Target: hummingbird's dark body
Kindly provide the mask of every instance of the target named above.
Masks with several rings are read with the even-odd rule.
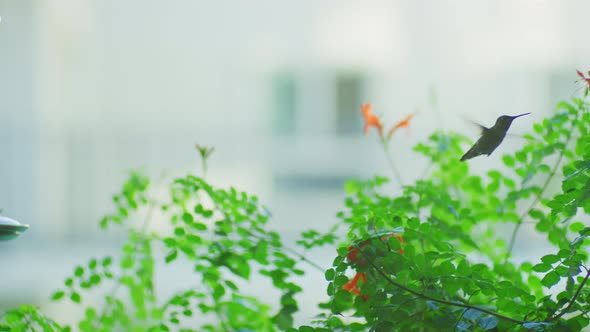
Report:
[[[479,125],[482,129],[482,135],[472,147],[462,156],[461,161],[467,160],[477,156],[485,154],[489,156],[501,143],[506,135],[507,131],[510,127],[513,120],[519,117],[531,113],[526,113],[515,116],[510,116],[504,115],[499,117],[493,127],[489,128]]]

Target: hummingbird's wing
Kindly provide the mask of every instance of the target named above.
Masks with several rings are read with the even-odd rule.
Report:
[[[460,116],[464,119],[462,120],[469,122],[475,126],[480,130],[480,135],[483,135],[487,133],[490,129],[477,122],[472,120],[465,116]]]
[[[468,120],[479,128],[481,132],[479,133],[482,135],[486,134],[490,129],[474,121],[470,120]]]

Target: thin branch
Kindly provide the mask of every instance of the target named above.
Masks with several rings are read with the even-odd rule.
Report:
[[[432,160],[432,158],[429,162],[429,163],[422,173],[421,174],[419,178],[421,182],[422,181],[427,177],[428,173],[434,164]]]
[[[226,322],[229,320],[227,319],[223,319],[225,318],[219,306],[215,305],[215,309],[214,310],[217,317],[220,323],[220,325],[222,329],[222,331],[226,332],[230,331],[230,330]],[[209,291],[209,295],[213,298],[213,291]]]
[[[374,269],[389,283],[394,286],[398,288],[421,298],[425,299],[442,304],[458,307],[476,310],[496,317],[500,319],[512,322],[518,324],[522,324],[526,322],[521,320],[520,320],[506,316],[490,310],[478,307],[473,305],[465,304],[460,302],[450,301],[433,297],[429,295],[416,291],[405,286],[395,281],[375,264],[372,260],[368,259],[360,247],[357,247],[362,256],[363,255],[365,259],[371,266]]]
[[[563,155],[563,151],[562,151],[557,162],[554,166],[550,174],[547,178],[540,192],[536,196],[534,200],[527,210],[520,216],[519,220],[516,224],[514,229],[512,233],[508,248],[508,251],[504,260],[505,264],[512,254],[513,249],[515,244],[516,237],[519,230],[523,223],[524,219],[536,205],[540,200],[542,195],[546,189],[556,170],[560,162]]]
[[[111,302],[107,302],[103,307],[101,314],[97,317],[99,318],[93,322],[97,325],[93,326],[97,329],[99,328],[99,324],[103,319],[107,312],[110,307],[110,303],[113,303]],[[112,301],[118,290],[121,284],[121,279],[119,278],[109,293],[105,298],[110,298],[111,300]]]
[[[402,177],[394,162],[393,163],[393,158],[391,158],[391,154],[390,154],[388,149],[387,148],[387,144],[383,144],[383,148],[385,151],[385,156],[387,157],[387,161],[389,165],[393,171],[393,175],[395,175],[395,178],[401,187],[402,186],[404,185],[404,182],[402,181]]]
[[[311,266],[324,273],[326,269],[322,267],[318,264],[314,262],[309,259],[304,255],[296,250],[290,247],[284,245],[280,248],[297,256],[298,256],[298,258],[307,263]],[[255,234],[248,230],[248,234],[253,237],[259,240],[267,240]]]
[[[458,325],[461,321],[463,319],[464,315],[467,310],[463,310],[457,319],[455,323],[455,326],[454,331],[458,331]],[[469,302],[473,296],[473,295],[477,293],[479,291],[475,291],[474,293],[470,295],[468,299],[467,298],[466,303],[470,303]]]
[[[574,304],[576,300],[587,281],[590,277],[590,270],[587,270],[587,273],[584,279],[578,288],[572,299],[569,302],[568,306],[563,309],[560,313],[554,316],[547,319],[546,321],[549,322],[554,321],[558,319],[568,312]]]
[[[201,159],[202,163],[203,177],[205,180],[207,173],[207,161],[206,157],[202,157]]]
[[[148,211],[144,219],[142,227],[142,233],[145,234],[147,230],[148,225],[152,217],[153,212],[155,205],[155,201],[151,200],[148,207]],[[101,313],[95,323],[99,324],[107,313],[107,312],[110,307],[110,303],[107,302],[103,307]],[[116,294],[121,284],[121,277],[116,282],[113,287],[109,293],[108,297],[113,298]]]
[[[382,143],[384,151],[385,154],[388,162],[394,174],[394,175],[400,186],[403,186],[403,181],[401,175],[401,174],[395,164],[389,152],[389,146],[387,142],[383,139],[382,138]]]
[[[549,175],[545,181],[541,189],[528,209],[520,216],[519,220],[516,224],[514,229],[512,233],[505,259],[504,258],[504,263],[506,263],[512,254],[514,248],[516,237],[522,224],[523,224],[524,219],[536,205],[537,205],[548,186],[550,182],[553,178],[563,158],[568,145],[569,145],[572,135],[574,129],[578,118],[576,117],[572,123],[572,127],[568,134],[567,138],[565,142],[564,149],[561,150],[557,160],[552,169]]]
[[[282,249],[283,249],[297,256],[303,261],[304,261],[310,265],[311,266],[322,272],[325,272],[326,269],[321,267],[320,265],[310,260],[302,254],[291,248],[283,245]]]

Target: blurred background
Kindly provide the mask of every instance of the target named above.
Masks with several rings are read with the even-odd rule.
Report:
[[[223,187],[231,185],[258,195],[273,214],[270,227],[292,242],[304,228],[329,229],[337,220],[334,214],[342,208],[345,179],[392,175],[375,132],[363,136],[360,104],[370,102],[386,124],[393,124],[419,108],[409,135],[399,132],[391,143],[391,153],[408,183],[419,176],[427,164],[410,150],[437,129],[455,130],[477,139],[478,132],[465,118],[491,126],[500,114],[533,113],[514,122],[511,133],[521,134],[552,111],[557,101],[577,94],[575,69],[590,69],[590,47],[587,30],[589,1],[354,1],[277,0],[229,1],[0,0],[0,207],[5,215],[32,226],[19,239],[0,243],[0,310],[27,302],[43,305],[44,310],[65,322],[75,319],[75,308],[47,302],[50,294],[77,265],[92,257],[117,252],[124,238],[119,232],[99,232],[98,220],[112,209],[110,196],[117,191],[131,169],[141,168],[153,177],[201,170],[194,144],[215,145],[208,176],[213,183]],[[312,304],[325,298],[323,273],[310,269],[298,319],[307,323],[316,311]],[[501,154],[518,148],[523,140],[509,139],[490,158],[482,157],[469,161],[476,171],[501,166]],[[322,264],[330,265],[335,248],[326,248],[313,258]],[[540,255],[527,245],[525,234],[515,249],[518,255]],[[162,274],[162,285],[175,282],[183,266]],[[522,231],[534,240],[532,226]],[[173,283],[164,292],[175,290]]]

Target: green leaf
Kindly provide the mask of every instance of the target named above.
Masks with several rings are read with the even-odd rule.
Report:
[[[229,280],[225,280],[225,283],[227,287],[234,291],[237,291],[238,289],[237,285],[233,282]]]
[[[84,268],[80,266],[78,266],[75,268],[74,275],[77,277],[81,277],[84,273]]]
[[[585,228],[585,225],[581,222],[578,221],[573,223],[569,226],[570,231],[577,233],[581,231]]]
[[[312,327],[308,326],[301,326],[298,331],[301,332],[313,332],[316,330]],[[297,331],[296,329],[295,331]]]
[[[533,266],[532,270],[536,272],[546,272],[552,269],[552,266],[549,264],[544,263],[540,263]]]
[[[549,173],[551,170],[549,166],[545,164],[541,164],[539,165],[538,166],[538,170],[541,172],[545,173]]]
[[[100,275],[96,274],[92,274],[89,279],[90,283],[96,285],[100,284],[101,280],[101,279]]]
[[[193,234],[188,234],[187,233],[186,238],[187,241],[196,245],[199,245],[203,243],[203,241],[201,237],[197,235]]]
[[[506,187],[510,189],[515,189],[516,187],[516,182],[513,180],[509,178],[504,178],[503,180]]]
[[[168,263],[169,263],[176,259],[178,254],[178,251],[175,249],[173,249],[165,258],[165,262]]]
[[[468,264],[469,263],[465,260],[461,260],[457,267],[456,272],[458,275],[465,276],[470,276],[471,274],[471,269]]]
[[[487,192],[490,193],[494,193],[498,191],[500,187],[500,182],[498,181],[494,181],[490,182],[486,189]]]
[[[521,163],[526,163],[527,159],[527,155],[526,153],[522,151],[519,151],[515,153],[516,160],[520,162]]]
[[[189,224],[193,222],[194,220],[194,219],[193,215],[187,212],[184,212],[182,215],[182,219],[185,223]]]
[[[196,230],[201,231],[206,231],[208,226],[203,223],[199,222],[195,222],[190,226]]]
[[[452,275],[455,271],[455,266],[451,263],[448,261],[441,263],[440,266],[439,265],[441,275]]]
[[[102,261],[102,266],[106,268],[106,267],[110,266],[112,262],[112,258],[110,257],[105,257]]]
[[[529,212],[529,216],[534,219],[540,220],[545,217],[544,216],[543,212],[537,209],[531,209]]]
[[[51,300],[58,300],[64,297],[65,293],[64,291],[57,291],[51,296]]]
[[[380,321],[375,328],[375,332],[385,332],[392,331],[395,326],[394,323],[393,323],[389,321]]]
[[[132,257],[128,256],[125,256],[121,261],[120,265],[122,269],[131,269],[134,265],[134,261]]]
[[[166,246],[170,248],[170,247],[174,247],[178,244],[177,243],[176,239],[172,237],[167,237],[169,238],[165,238],[163,241]]]
[[[337,249],[338,255],[342,257],[346,257],[348,253],[348,247],[344,246],[345,247],[340,247]]]
[[[532,271],[532,267],[533,267],[531,263],[529,262],[523,262],[520,267],[521,270],[526,273],[531,273]]]
[[[502,158],[503,161],[506,166],[511,168],[515,166],[515,161],[513,157],[509,155],[503,155]]]
[[[274,317],[273,318],[274,323],[277,325],[280,330],[285,330],[293,325],[293,318],[291,314],[281,311]]]
[[[214,288],[212,295],[215,300],[218,301],[222,298],[221,297],[225,294],[225,289],[221,284],[217,284]]]
[[[571,250],[567,249],[561,249],[557,254],[560,259],[564,259],[568,258],[571,254]]]
[[[398,236],[391,236],[388,240],[388,244],[392,251],[398,251],[401,249],[401,245],[400,240],[396,237]]]
[[[335,275],[335,270],[333,269],[327,269],[325,273],[325,279],[328,281],[332,281],[334,279]]]
[[[502,173],[500,171],[496,170],[492,170],[487,172],[488,176],[492,179],[498,181],[502,178]]]
[[[72,294],[71,292],[70,298],[73,302],[78,303],[82,302],[81,301],[81,297],[79,293],[75,292],[73,292]]]
[[[590,227],[586,227],[578,233],[581,235],[582,236],[590,236]]]
[[[548,288],[550,288],[559,282],[560,278],[559,274],[557,272],[553,271],[551,271],[544,276],[541,281],[542,285]]]
[[[542,257],[541,260],[543,263],[551,265],[555,263],[560,261],[560,259],[557,255],[551,254],[550,254]],[[539,272],[545,272],[543,271],[536,271]]]
[[[179,237],[184,235],[185,233],[185,231],[183,227],[176,227],[174,231],[174,234]]]

